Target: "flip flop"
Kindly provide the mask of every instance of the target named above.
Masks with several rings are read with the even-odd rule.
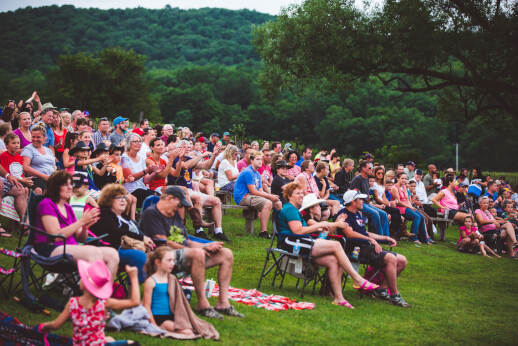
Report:
[[[9,233],[4,229],[0,227],[0,237],[4,237],[8,238],[12,237],[12,234]]]
[[[344,300],[343,302],[339,303],[337,303],[333,301],[331,304],[334,305],[340,306],[344,306],[350,309],[354,309],[354,308],[348,301]]]
[[[357,286],[353,285],[353,289],[357,290],[358,291],[372,291],[380,287],[377,285],[368,281],[369,280],[365,280],[361,286]],[[368,287],[367,285],[368,283]]]

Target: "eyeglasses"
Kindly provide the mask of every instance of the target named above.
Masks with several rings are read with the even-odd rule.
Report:
[[[142,143],[142,140],[132,140],[131,143]]]
[[[122,195],[114,197],[114,199],[126,200],[125,201],[129,198],[126,196],[126,195]]]

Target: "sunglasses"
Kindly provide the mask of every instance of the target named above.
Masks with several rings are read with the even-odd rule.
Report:
[[[101,121],[108,121],[110,120],[106,117],[103,117],[99,119],[99,123]]]
[[[120,195],[122,196],[117,196],[113,198],[116,199],[125,200],[125,201],[129,198],[125,195]]]

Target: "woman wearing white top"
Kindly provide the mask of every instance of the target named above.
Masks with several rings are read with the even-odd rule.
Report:
[[[156,165],[152,165],[146,167],[145,157],[139,156],[138,154],[143,142],[141,137],[137,134],[131,132],[128,136],[126,146],[126,153],[124,153],[121,160],[121,164],[125,180],[124,186],[128,192],[137,198],[137,207],[141,207],[142,203],[146,197],[154,194],[154,192],[147,187],[146,184],[153,180],[155,175],[159,174],[160,167]]]
[[[238,153],[238,148],[234,145],[228,145],[223,154],[223,159],[219,165],[218,170],[218,180],[217,185],[222,191],[233,192],[235,183],[237,178],[239,174],[236,164],[236,160]]]

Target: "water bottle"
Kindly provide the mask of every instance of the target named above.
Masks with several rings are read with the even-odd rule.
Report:
[[[358,261],[359,253],[360,249],[361,248],[357,246],[355,247],[354,248],[354,249],[352,253],[352,256],[353,260]]]
[[[327,235],[328,235],[328,231],[323,231],[320,233],[318,238],[325,239],[326,239]]]
[[[300,240],[298,239],[297,238],[295,246],[293,248],[293,254],[296,256],[298,256],[300,251]]]

